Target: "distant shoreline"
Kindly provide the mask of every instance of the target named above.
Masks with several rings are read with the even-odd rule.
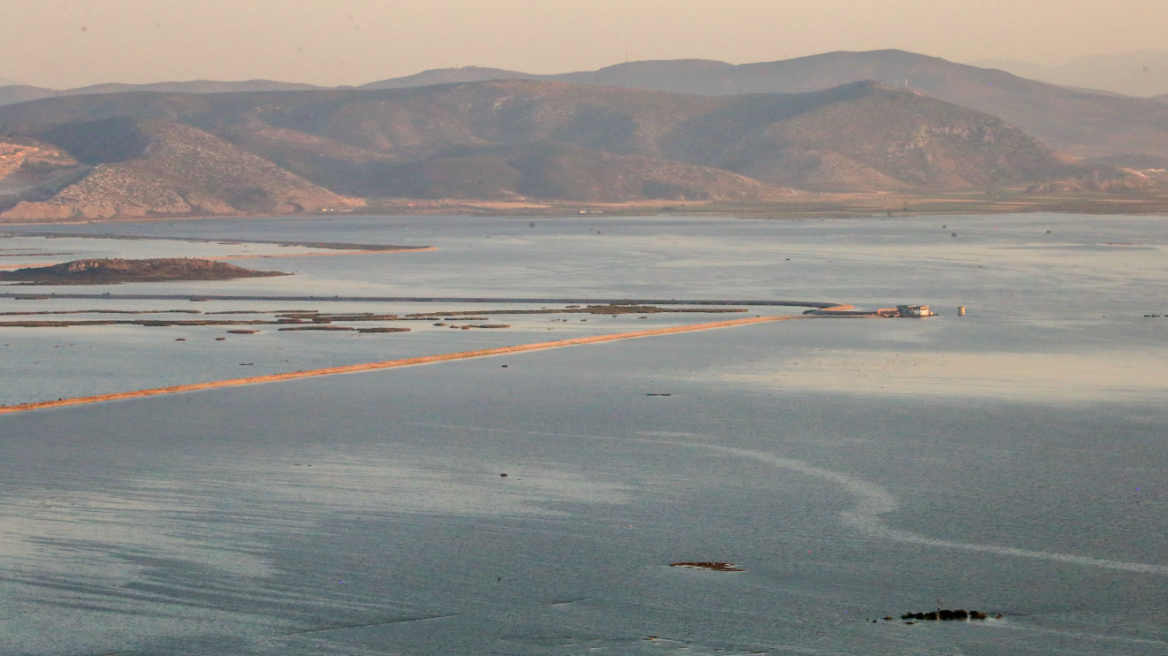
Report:
[[[964,215],[1048,213],[1116,215],[1143,215],[1168,214],[1168,193],[1131,192],[1127,193],[1028,193],[1021,189],[1003,190],[971,190],[958,192],[916,193],[896,192],[810,193],[785,200],[758,202],[678,201],[637,201],[622,203],[577,203],[561,201],[510,203],[468,200],[424,201],[385,199],[371,199],[366,207],[350,213],[357,215],[454,215],[526,217],[547,216],[651,216],[655,215],[706,216],[765,219],[836,218],[842,219],[908,217],[927,215]]]
[[[682,216],[719,216],[762,219],[832,218],[846,219],[904,217],[927,215],[968,215],[1046,213],[1114,215],[1145,215],[1168,214],[1168,192],[1136,192],[1109,193],[1093,192],[1028,193],[1021,189],[925,193],[890,192],[812,193],[779,201],[743,202],[643,200],[615,203],[604,203],[530,199],[511,201],[464,199],[369,199],[365,207],[327,213],[128,216],[88,219],[10,221],[0,222],[0,232],[6,227],[46,225],[80,225],[96,223],[152,223],[207,219],[294,218],[364,216],[416,216],[449,215],[516,217],[623,216],[677,215]],[[422,250],[427,247],[395,246],[376,246],[380,249]],[[306,243],[269,242],[292,245],[310,246]],[[343,249],[359,244],[330,246]]]

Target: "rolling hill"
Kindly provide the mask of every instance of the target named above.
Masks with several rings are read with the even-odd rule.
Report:
[[[638,156],[607,153],[555,141],[531,141],[518,144],[456,147],[424,159],[375,167],[355,191],[367,196],[395,196],[421,198],[474,198],[497,199],[533,198],[593,202],[614,202],[647,199],[690,200],[773,200],[794,195],[794,190],[776,187],[720,169]]]
[[[79,176],[43,200],[28,198],[28,191],[15,206],[0,215],[7,221],[130,216],[271,213],[275,214],[356,207],[360,202],[330,192],[214,136],[190,126],[149,119],[115,118],[101,121],[56,125],[33,130],[38,138],[62,148],[84,166]]]
[[[1025,79],[1004,71],[955,63],[943,59],[895,50],[860,52],[835,52],[779,61],[736,65],[706,60],[681,60],[630,62],[592,71],[540,76],[494,69],[478,69],[501,79],[541,79],[585,85],[614,86],[700,95],[727,95],[810,92],[861,81],[873,81],[894,87],[904,86],[944,101],[993,114],[1068,154],[1085,157],[1130,151],[1168,157],[1168,112],[1154,100],[1106,94]],[[367,84],[368,89],[408,86],[410,77]],[[437,79],[460,69],[451,69],[418,76],[416,82]]]
[[[451,148],[555,141],[602,153],[633,156],[720,169],[776,186],[818,189],[925,188],[951,189],[1043,179],[1067,174],[1069,164],[1045,146],[996,118],[905,90],[861,82],[814,93],[716,97],[522,80],[512,80],[372,91],[342,90],[300,92],[209,94],[111,94],[48,99],[0,108],[0,124],[10,131],[26,131],[33,122],[66,123],[130,116],[184,123],[216,135],[338,193],[369,195],[368,180],[389,165],[432,158]]]

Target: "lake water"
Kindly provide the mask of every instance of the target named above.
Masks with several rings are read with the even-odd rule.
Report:
[[[1160,218],[1029,215],[802,221],[747,221],[728,218],[317,218],[62,226],[66,233],[431,245],[438,251],[243,261],[238,264],[294,271],[296,276],[213,283],[132,284],[80,289],[99,293],[396,296],[795,298],[870,307],[929,302],[943,314],[928,320],[815,320],[783,322],[383,371],[0,416],[0,653],[9,654],[749,654],[1162,654],[1168,652],[1168,448],[1168,350],[1168,311],[1167,224]],[[728,318],[724,315],[607,316],[553,323],[557,315],[524,315],[507,331],[460,331],[426,324],[410,333],[372,335],[263,333],[215,342],[223,327],[3,329],[2,403],[378,360]],[[200,243],[17,236],[0,240],[0,247],[136,256],[220,254]],[[189,306],[174,301],[0,300],[0,309],[164,309]],[[900,622],[881,618],[937,608],[973,608],[1004,617],[980,622]],[[483,308],[321,302],[315,310],[397,312]],[[674,561],[731,561],[746,571],[722,573],[668,567]],[[197,303],[201,311],[282,309],[283,302]]]

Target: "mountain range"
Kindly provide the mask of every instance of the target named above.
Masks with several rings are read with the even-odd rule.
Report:
[[[734,95],[756,93],[796,93],[818,90],[859,81],[874,81],[894,87],[902,86],[948,102],[996,115],[1060,150],[1077,157],[1107,156],[1127,152],[1168,156],[1168,113],[1159,102],[1029,80],[1000,70],[971,66],[898,50],[862,52],[837,52],[772,62],[735,65],[709,60],[681,60],[634,62],[612,66],[595,71],[542,76],[494,69],[449,69],[366,84],[361,89],[396,88],[441,79],[448,82],[492,79],[544,79],[575,84],[613,86],[702,95]]]
[[[1150,168],[1168,159],[1168,104],[1028,81],[1007,73],[896,51],[837,53],[777,62],[737,66],[704,60],[630,63],[586,73],[542,76],[484,68],[445,69],[353,88],[324,89],[270,82],[165,84],[146,91],[127,85],[107,85],[0,107],[0,151],[10,148],[9,175],[0,175],[0,207],[7,219],[204,214],[281,213],[354,208],[365,198],[389,197],[620,202],[648,199],[768,201],[810,191],[951,190],[1054,184],[1060,188],[1139,188],[1151,180],[1121,167]],[[1056,150],[1095,157],[1097,162],[1077,162]]]
[[[898,50],[860,52],[835,52],[779,61],[736,65],[710,60],[643,61],[616,65],[594,71],[539,75],[500,69],[473,67],[433,70],[405,77],[372,82],[357,88],[371,90],[511,79],[555,81],[582,85],[613,86],[699,95],[736,95],[756,93],[795,93],[819,90],[853,82],[873,81],[895,87],[903,86],[945,101],[993,114],[1024,130],[1057,149],[1077,157],[1106,157],[1127,152],[1168,157],[1168,114],[1162,105],[1165,98],[1136,98],[1031,80],[997,69],[967,65]],[[63,91],[26,87],[0,87],[0,105],[49,97],[117,92],[154,91],[190,93],[238,92],[315,89],[309,85],[261,80],[242,82],[188,82],[141,85],[100,85]]]

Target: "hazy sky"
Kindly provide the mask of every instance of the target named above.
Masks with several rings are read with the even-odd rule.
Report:
[[[364,83],[433,68],[478,65],[545,73],[593,69],[631,59],[709,58],[738,63],[774,60],[834,50],[904,49],[958,61],[1003,58],[1055,63],[1084,54],[1167,49],[1168,0],[760,0],[0,0],[0,77],[57,89],[104,82],[263,78],[328,85]]]

